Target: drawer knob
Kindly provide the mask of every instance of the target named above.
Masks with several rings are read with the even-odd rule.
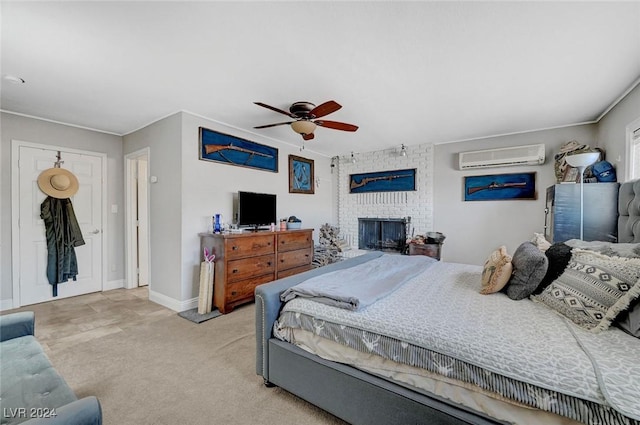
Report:
[[[271,261],[267,262],[268,267],[269,266],[273,265],[272,264]]]
[[[232,291],[231,294],[232,296],[236,296],[237,294],[237,292],[236,291]]]
[[[234,269],[233,268],[232,273],[238,273],[238,269]]]
[[[237,246],[233,246],[232,249],[233,251],[234,249],[234,251],[238,249],[238,247]]]

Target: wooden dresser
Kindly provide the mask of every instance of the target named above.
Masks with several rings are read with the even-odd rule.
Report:
[[[235,306],[254,301],[254,288],[261,284],[309,270],[313,259],[313,228],[281,231],[265,231],[221,234],[201,233],[201,254],[205,247],[215,254],[214,283],[214,295],[213,304],[223,315],[231,311]]]

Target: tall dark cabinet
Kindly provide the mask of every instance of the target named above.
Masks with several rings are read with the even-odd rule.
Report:
[[[619,183],[584,183],[584,241],[591,241],[596,240],[612,242],[617,242],[618,193]],[[545,238],[552,243],[580,238],[580,184],[570,184],[556,184],[547,188],[546,193],[545,224]]]

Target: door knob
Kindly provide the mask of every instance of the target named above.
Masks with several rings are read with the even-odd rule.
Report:
[[[95,229],[91,232],[89,233],[95,234],[99,234],[100,232],[100,230],[99,229]]]

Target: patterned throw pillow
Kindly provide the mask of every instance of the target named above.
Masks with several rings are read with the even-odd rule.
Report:
[[[563,273],[540,294],[530,297],[535,301],[540,302],[562,314],[578,325],[596,332],[607,329],[616,316],[627,309],[632,301],[640,296],[640,259],[608,256],[591,251],[579,249],[574,249],[569,263]]]
[[[485,263],[481,279],[482,287],[480,291],[481,294],[490,294],[500,291],[507,283],[512,273],[512,257],[508,255],[505,246],[502,246],[493,251]]]

